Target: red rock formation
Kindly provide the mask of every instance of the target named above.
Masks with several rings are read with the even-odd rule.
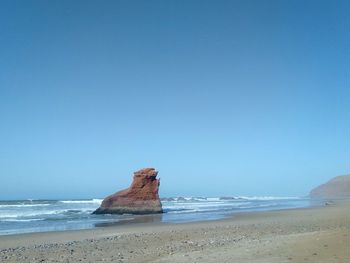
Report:
[[[160,180],[156,178],[158,173],[154,168],[145,168],[134,173],[133,181],[130,187],[124,190],[118,192],[105,198],[102,203],[100,207],[93,214],[126,214],[124,213],[135,214],[162,213],[162,208],[158,193],[159,186]]]

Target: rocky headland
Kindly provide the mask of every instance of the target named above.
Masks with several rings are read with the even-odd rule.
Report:
[[[350,175],[344,175],[342,176],[338,176],[323,184],[313,189],[310,193],[310,197],[314,198],[331,199],[339,199],[350,198]]]

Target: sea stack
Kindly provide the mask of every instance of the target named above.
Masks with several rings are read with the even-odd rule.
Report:
[[[145,168],[135,172],[134,173],[133,181],[130,187],[124,190],[118,192],[109,196],[104,199],[101,205],[93,214],[149,214],[162,213],[163,211],[158,192],[160,183],[160,179],[157,179],[158,172],[153,168]]]
[[[339,199],[350,198],[350,175],[344,175],[342,176],[338,176],[332,179],[326,183],[319,186],[315,188],[310,192],[310,197],[312,198],[329,199]]]

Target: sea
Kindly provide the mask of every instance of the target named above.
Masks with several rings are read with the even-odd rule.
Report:
[[[164,213],[156,215],[132,215],[128,214],[120,215],[93,215],[92,212],[99,207],[103,199],[61,200],[24,200],[0,201],[0,235],[6,235],[24,233],[56,231],[60,231],[97,228],[105,226],[142,223],[151,222],[178,223],[222,219],[228,216],[233,216],[238,213],[253,211],[264,211],[307,207],[314,205],[310,199],[303,197],[273,197],[269,196],[259,197],[252,197],[237,196],[233,197],[186,197],[162,198],[162,204]]]

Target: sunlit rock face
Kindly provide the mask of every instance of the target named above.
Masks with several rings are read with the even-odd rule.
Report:
[[[310,197],[315,198],[330,198],[337,199],[350,198],[350,175],[342,175],[344,176],[339,176],[332,179],[326,183],[319,186],[314,189],[310,192]]]
[[[101,205],[94,213],[95,214],[145,214],[162,213],[162,207],[158,193],[160,182],[157,178],[158,172],[153,168],[146,168],[138,171],[134,173],[133,181],[130,187],[124,190],[118,192],[109,196],[104,199]]]

